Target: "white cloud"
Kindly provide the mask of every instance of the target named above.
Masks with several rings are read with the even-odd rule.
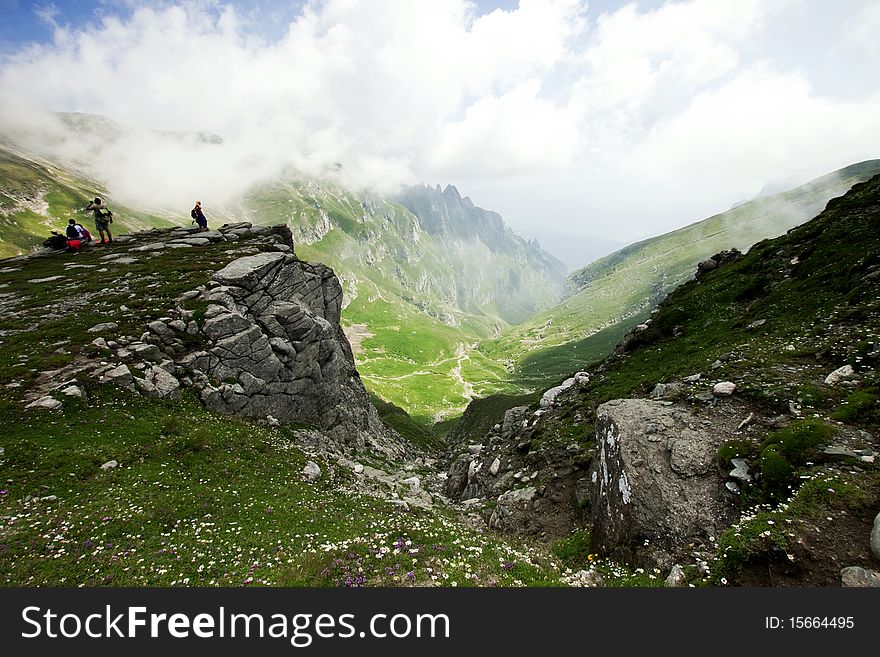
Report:
[[[0,95],[29,99],[48,108],[105,114],[125,124],[169,130],[210,130],[222,135],[227,143],[211,150],[211,173],[222,179],[215,187],[237,193],[256,176],[288,164],[315,175],[342,161],[347,175],[358,184],[386,185],[417,177],[414,170],[433,160],[451,169],[472,160],[473,150],[494,143],[506,156],[512,151],[502,138],[472,138],[472,128],[455,129],[460,118],[482,117],[490,106],[504,113],[500,125],[521,130],[527,121],[552,118],[554,108],[530,82],[566,57],[568,41],[584,28],[578,0],[524,0],[516,11],[496,11],[480,17],[467,0],[329,0],[308,4],[278,43],[266,43],[249,37],[233,7],[201,3],[155,9],[141,6],[125,21],[107,15],[97,28],[77,32],[58,27],[53,44],[26,51],[7,64],[0,74]],[[205,184],[175,163],[191,159],[164,147],[143,155],[142,161],[158,167],[164,159],[174,179]],[[515,147],[513,159],[498,158],[494,171],[545,166],[549,159],[543,151]],[[161,176],[142,171],[133,154],[123,160],[139,172],[125,178],[159,185]],[[548,147],[557,152],[574,137],[557,129],[542,131],[542,138],[563,140]],[[262,165],[242,173],[241,162],[259,154]],[[435,136],[450,130],[456,145],[438,144]],[[146,148],[142,141],[125,149]],[[198,171],[206,168],[200,152]],[[222,164],[231,172],[222,176]]]
[[[877,36],[880,32],[880,4],[873,2],[863,6],[852,21],[849,34],[849,41],[873,56],[880,55],[880,41]]]
[[[627,156],[627,166],[643,177],[673,185],[683,193],[692,188],[712,190],[725,187],[741,194],[753,193],[769,181],[783,177],[805,180],[850,163],[880,155],[880,94],[858,102],[834,101],[815,96],[806,77],[799,74],[781,74],[762,66],[742,73],[719,88],[699,94],[681,115],[660,124]]]
[[[585,0],[521,0],[517,9],[482,14],[470,0],[311,0],[275,40],[266,40],[251,22],[260,12],[241,13],[215,0],[153,5],[120,0],[135,8],[121,20],[109,4],[87,29],[68,28],[57,13],[54,43],[24,49],[0,67],[0,119],[5,128],[40,125],[59,144],[61,135],[53,121],[40,119],[33,107],[104,114],[139,129],[97,159],[92,144],[63,143],[65,155],[93,165],[114,190],[152,203],[190,204],[194,194],[217,204],[286,166],[319,177],[341,162],[349,185],[388,188],[405,181],[450,182],[523,228],[551,220],[577,231],[633,236],[699,219],[706,209],[721,209],[772,181],[813,175],[878,153],[880,80],[864,55],[843,47],[837,56],[848,65],[837,71],[856,92],[844,99],[819,94],[817,57],[798,57],[797,24],[834,27],[852,43],[876,49],[877,3],[865,3],[855,24],[851,9],[814,0],[671,0],[652,10],[635,1],[600,16],[588,14]],[[156,137],[144,129],[208,130],[224,136],[222,147]]]

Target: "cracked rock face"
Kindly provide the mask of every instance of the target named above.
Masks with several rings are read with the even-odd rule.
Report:
[[[402,454],[401,442],[380,421],[356,371],[352,352],[339,324],[343,290],[332,270],[323,265],[306,263],[289,254],[273,252],[239,258],[214,274],[212,286],[200,296],[209,302],[202,331],[208,342],[205,348],[180,360],[201,384],[200,398],[208,409],[232,414],[263,419],[271,415],[283,424],[303,424],[318,428],[336,441],[357,449],[369,447],[392,457]]]
[[[605,554],[668,568],[677,556],[686,552],[691,541],[706,542],[709,536],[715,536],[733,520],[733,506],[724,490],[724,479],[716,464],[717,450],[727,436],[701,427],[699,420],[689,410],[642,399],[608,401],[597,409],[597,437],[599,449],[591,477],[592,527],[592,547]]]

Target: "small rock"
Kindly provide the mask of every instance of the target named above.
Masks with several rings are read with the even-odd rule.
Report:
[[[845,459],[849,458],[858,459],[859,457],[856,453],[843,446],[837,445],[827,447],[823,450],[823,454],[827,457],[835,459]]]
[[[57,276],[44,277],[46,278],[29,279],[28,282],[34,284],[47,282],[51,282],[63,279],[65,277],[61,275],[55,275]]]
[[[57,501],[57,496],[53,495],[43,497],[39,498],[41,500],[39,501],[52,502]]]
[[[468,451],[470,454],[479,455],[484,445],[480,444],[474,444],[472,445],[468,445]]]
[[[277,427],[281,424],[280,423],[278,419],[271,415],[267,415],[266,417],[266,421],[269,426],[273,427]]]
[[[500,469],[500,458],[496,457],[490,466],[489,470],[490,474],[494,476],[497,475]]]
[[[360,463],[355,462],[352,468],[353,472],[357,474],[360,474],[364,472],[364,466]]]
[[[716,396],[730,396],[735,392],[737,388],[736,384],[728,381],[716,383],[713,389],[713,394]]]
[[[747,418],[746,418],[738,425],[737,430],[741,430],[746,427],[752,423],[755,417],[754,413],[750,413]]]
[[[686,383],[693,383],[697,382],[701,379],[701,375],[702,374],[699,373],[692,375],[683,378],[682,381]]]
[[[825,385],[836,385],[842,381],[854,378],[855,374],[853,367],[850,365],[846,365],[837,369],[828,375],[825,379]]]
[[[736,495],[740,494],[740,486],[735,482],[729,481],[725,483],[725,488],[731,493]]]
[[[316,463],[312,461],[308,461],[304,467],[302,471],[307,480],[313,482],[318,480],[321,476],[321,469]]]
[[[723,366],[723,362],[720,360],[716,360],[716,361],[712,363],[711,368],[713,370],[719,369]]]
[[[665,581],[665,587],[675,588],[683,586],[685,583],[685,574],[681,565],[675,564],[672,568],[668,576]]]
[[[114,322],[103,322],[95,325],[88,329],[88,332],[93,333],[103,333],[111,331],[118,329],[118,324]]]
[[[401,480],[401,484],[407,485],[412,489],[410,490],[416,491],[420,489],[420,480],[418,476],[413,476],[406,479]]]
[[[50,410],[58,410],[62,408],[63,404],[59,401],[50,396],[44,396],[28,404],[25,408],[42,408]]]
[[[84,390],[80,386],[72,385],[65,388],[60,391],[63,395],[79,399],[85,399],[85,394]]]
[[[752,330],[760,327],[766,324],[767,320],[765,319],[761,319],[754,322],[753,322],[747,326],[747,330]]]
[[[410,507],[408,503],[404,500],[400,499],[390,499],[389,502],[394,506],[403,511],[409,511]]]
[[[100,349],[109,349],[108,344],[104,337],[100,337],[93,340],[91,344]]]
[[[743,482],[749,482],[753,479],[749,473],[749,469],[746,460],[741,458],[731,459],[731,463],[735,468],[730,472],[728,476]]]
[[[880,587],[880,573],[862,568],[853,566],[845,568],[841,570],[841,582],[843,587]]]
[[[664,400],[674,398],[684,392],[684,388],[682,384],[678,383],[671,383],[667,384],[661,383],[657,383],[648,397],[651,399],[656,400]]]
[[[580,446],[576,443],[571,443],[566,449],[566,451],[570,454],[574,455],[578,454],[581,450]]]
[[[116,468],[120,464],[115,460],[110,460],[100,466],[102,470],[107,470]]]

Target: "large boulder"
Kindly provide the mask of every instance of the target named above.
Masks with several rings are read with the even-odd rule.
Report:
[[[607,402],[597,408],[597,437],[599,450],[591,476],[592,548],[605,555],[666,568],[673,566],[677,556],[685,556],[692,541],[707,542],[709,536],[715,536],[733,520],[734,509],[724,488],[724,477],[716,465],[717,450],[725,438],[722,432],[701,425],[700,420],[688,410],[650,400],[627,399]]]
[[[357,373],[351,349],[339,323],[343,290],[333,271],[324,265],[305,263],[290,253],[266,252],[236,259],[214,274],[212,282],[200,297],[209,303],[201,330],[208,343],[198,351],[177,360],[192,372],[192,380],[200,383],[200,397],[210,410],[263,419],[270,416],[282,424],[300,424],[322,431],[338,445],[359,449],[367,447],[393,458],[403,455],[405,442],[383,425]],[[278,237],[289,239],[289,232]]]

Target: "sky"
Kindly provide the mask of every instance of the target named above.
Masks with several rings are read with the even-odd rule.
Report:
[[[573,267],[617,246],[677,228],[725,210],[771,186],[795,185],[855,162],[880,157],[880,2],[867,0],[654,0],[648,1],[518,0],[244,0],[32,2],[0,0],[0,125],[6,128],[50,124],[43,110],[97,113],[141,130],[138,137],[96,165],[112,190],[145,201],[191,204],[193,194],[218,206],[251,184],[287,169],[319,178],[341,162],[346,185],[391,194],[401,183],[453,184],[477,204],[499,212],[516,231],[541,243]],[[224,137],[220,147],[152,139],[148,130],[209,131]]]

